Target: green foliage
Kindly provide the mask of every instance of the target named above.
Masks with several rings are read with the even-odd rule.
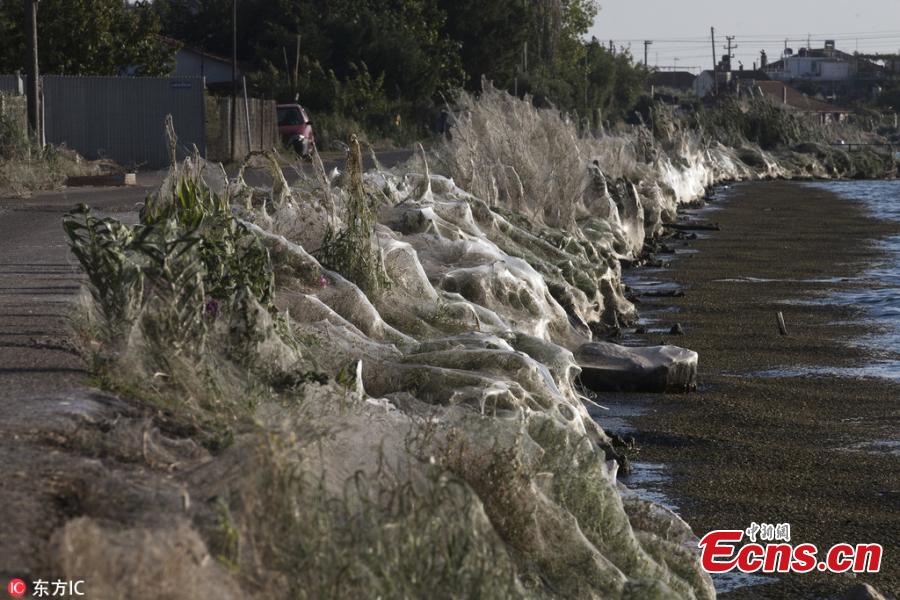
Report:
[[[377,297],[389,283],[375,235],[376,216],[372,200],[364,188],[362,178],[362,159],[359,141],[353,136],[347,166],[349,178],[348,200],[343,230],[336,231],[329,227],[321,247],[315,255],[322,265],[338,272],[353,282],[369,297]]]
[[[142,259],[142,265],[148,285],[146,306],[142,316],[141,329],[157,364],[169,368],[170,357],[185,354],[194,357],[202,355],[206,341],[207,327],[204,317],[205,294],[203,264],[196,249],[203,241],[194,230],[183,230],[175,220],[169,219],[141,229],[137,233],[131,247]]]
[[[239,3],[238,56],[257,67],[251,83],[258,93],[287,101],[298,97],[319,122],[322,115],[354,120],[372,137],[395,138],[433,128],[447,94],[460,87],[479,92],[483,76],[502,89],[531,94],[539,105],[549,104],[593,118],[599,108],[604,119],[616,119],[627,113],[645,83],[646,71],[635,67],[628,52],[611,53],[598,43],[583,40],[599,10],[595,0],[499,0],[487,3],[470,0],[243,0]],[[231,53],[230,30],[221,24],[231,22],[231,3],[223,0],[155,0],[154,5],[168,35],[225,56]]]
[[[103,335],[106,342],[115,342],[120,339],[139,312],[143,295],[143,270],[128,251],[134,240],[134,231],[129,227],[113,219],[98,219],[91,215],[89,208],[83,204],[65,216],[63,223],[64,229],[70,240],[70,248],[81,264],[90,281],[90,289],[104,322]]]
[[[40,0],[38,18],[41,71],[45,73],[72,75],[119,75],[131,67],[138,75],[163,75],[170,73],[174,50],[159,37],[160,22],[150,3],[142,2],[131,5],[118,0]],[[5,40],[0,46],[0,72],[24,71],[25,43],[24,3],[20,1],[0,2],[0,39]]]
[[[25,132],[24,118],[18,119],[9,114],[2,114],[0,118],[0,194],[25,195],[33,191],[52,189],[64,184],[69,176],[97,174],[104,167],[100,161],[90,162],[83,159],[73,151],[49,145],[41,147]]]
[[[274,277],[268,254],[258,239],[247,231],[246,226],[234,219],[227,198],[214,194],[202,180],[188,177],[180,177],[172,184],[171,199],[161,200],[158,196],[149,198],[141,212],[141,220],[145,227],[174,222],[184,231],[196,231],[202,241],[198,251],[199,257],[204,267],[204,277],[208,294],[215,299],[231,298],[239,288],[246,287],[265,305],[271,305],[274,291]]]
[[[96,314],[101,318],[101,332],[85,332],[101,345],[90,357],[98,370],[97,375],[112,389],[138,390],[150,402],[160,402],[180,416],[199,423],[213,441],[228,437],[228,419],[246,415],[251,405],[247,391],[235,392],[233,384],[220,385],[234,368],[227,362],[232,360],[259,374],[261,382],[279,374],[279,366],[260,358],[259,344],[268,343],[288,359],[282,364],[296,365],[298,355],[282,337],[290,338],[288,327],[280,327],[274,304],[274,277],[270,256],[257,237],[232,215],[228,200],[212,194],[200,176],[177,171],[171,184],[162,188],[158,196],[148,199],[139,224],[130,226],[111,219],[96,219],[84,205],[64,217],[64,226],[74,253],[88,277]],[[232,390],[227,403],[220,397],[222,389]],[[151,379],[134,384],[142,375]],[[156,373],[164,379],[155,382]],[[179,398],[173,406],[170,398]]]
[[[209,188],[198,179],[183,177],[176,179],[173,185],[171,201],[163,201],[156,197],[152,197],[148,199],[141,211],[141,222],[147,225],[153,225],[166,220],[173,219],[180,225],[188,229],[195,229],[201,226],[205,215],[230,215],[230,207],[225,199],[213,194]]]
[[[0,114],[0,160],[7,160],[21,158],[30,152],[31,146],[30,142],[22,126],[9,116],[4,114]]]

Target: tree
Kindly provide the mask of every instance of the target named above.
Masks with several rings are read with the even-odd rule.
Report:
[[[145,75],[161,75],[171,71],[172,50],[159,38],[160,24],[156,14],[145,1],[129,7],[120,0],[40,0],[38,16],[38,32],[40,40],[40,60],[42,72],[49,74],[90,75],[117,75],[126,72]],[[24,69],[25,43],[23,1],[8,0],[0,4],[0,33],[5,42],[0,46],[0,72],[11,72]]]
[[[400,114],[424,121],[447,92],[462,86],[478,91],[483,75],[502,88],[531,94],[537,102],[590,114],[600,107],[608,118],[625,113],[634,103],[643,83],[644,71],[633,66],[629,54],[614,54],[584,38],[599,11],[595,0],[238,0],[238,58],[256,71],[250,80],[257,93],[286,100],[299,93],[303,102],[318,112],[331,112],[371,124]],[[231,0],[154,0],[153,5],[166,35],[217,54],[231,55]]]
[[[499,87],[513,89],[514,79],[521,74],[526,43],[529,39],[531,11],[528,3],[521,0],[440,0],[438,4],[447,16],[443,30],[446,35],[459,44],[461,64],[465,72],[465,87],[472,91],[480,90],[482,76],[489,78]]]

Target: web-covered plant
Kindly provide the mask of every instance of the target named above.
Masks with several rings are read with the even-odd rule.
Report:
[[[360,143],[354,135],[351,140],[347,163],[348,184],[343,229],[339,230],[329,227],[321,247],[315,255],[322,265],[345,276],[369,296],[377,297],[390,283],[385,271],[382,256],[375,235],[375,227],[377,223],[374,201],[364,187],[362,173],[363,168]]]
[[[200,166],[187,162],[184,170],[176,169],[158,193],[146,201],[138,224],[131,226],[109,218],[99,219],[84,205],[64,217],[64,227],[74,253],[88,277],[99,344],[93,357],[103,376],[128,387],[131,379],[142,381],[143,374],[151,374],[150,395],[177,396],[159,393],[165,386],[186,389],[182,404],[203,411],[222,399],[223,381],[233,369],[226,363],[257,355],[254,350],[261,337],[280,338],[278,330],[283,320],[274,307],[274,274],[269,252],[233,213],[227,197],[214,194],[201,176]]]

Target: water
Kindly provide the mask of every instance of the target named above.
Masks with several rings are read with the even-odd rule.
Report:
[[[739,284],[763,284],[771,282],[791,282],[821,285],[821,292],[814,298],[789,301],[794,304],[816,305],[821,304],[839,304],[859,307],[864,311],[867,324],[876,326],[877,334],[866,336],[852,342],[868,349],[873,357],[868,364],[856,367],[828,368],[811,365],[795,365],[753,374],[764,377],[797,377],[830,375],[855,378],[866,377],[900,380],[900,235],[873,241],[884,253],[884,258],[859,275],[850,279],[838,278],[803,279],[770,279],[743,277],[719,280]],[[810,183],[806,185],[835,193],[848,201],[862,204],[867,212],[877,219],[900,223],[900,181],[840,181]],[[834,290],[830,285],[850,282],[857,284],[850,289]]]
[[[667,466],[661,463],[639,462],[631,463],[632,471],[627,475],[620,475],[619,480],[627,486],[629,490],[640,498],[650,501],[665,507],[674,512],[678,511],[679,507],[666,492],[671,486],[672,478]]]
[[[872,349],[873,359],[865,366],[835,369],[809,365],[779,369],[754,375],[779,377],[835,375],[845,377],[875,377],[900,380],[900,235],[876,241],[884,251],[885,258],[851,280],[835,278],[780,280],[821,286],[821,296],[805,302],[814,303],[844,303],[858,306],[864,310],[866,320],[876,325],[880,333],[855,341]],[[879,219],[900,223],[900,181],[808,183],[844,197],[849,202],[861,202],[870,214]],[[619,478],[637,495],[677,511],[678,504],[669,493],[672,477],[666,464],[636,461],[631,476]],[[610,404],[608,411],[597,411],[593,416],[611,433],[630,435],[636,432],[630,420],[648,411],[646,407],[636,404]],[[660,269],[643,269],[639,271],[628,270],[623,274],[625,282],[637,292],[657,292],[678,289],[677,284],[668,280]],[[777,577],[734,573],[713,576],[717,593],[725,593],[741,588],[763,585],[777,581]],[[677,316],[668,312],[673,307],[667,299],[661,298],[640,305],[641,324],[658,326]],[[873,452],[900,457],[900,442],[896,439],[862,441],[836,450],[854,452]],[[768,283],[772,280],[742,277],[727,281],[739,284],[755,285]],[[833,286],[849,282],[858,283],[853,289],[835,290]],[[668,258],[675,258],[687,252],[678,252]],[[721,207],[709,207],[706,212]]]
[[[829,294],[829,301],[853,305],[864,309],[867,320],[879,328],[879,333],[858,341],[873,350],[876,356],[871,368],[851,374],[900,379],[900,304],[900,236],[892,236],[875,242],[884,252],[884,259],[870,267],[859,279],[861,286]],[[890,222],[900,223],[900,181],[865,181],[849,182],[844,181],[808,184],[835,193],[852,202],[861,203],[873,217]]]

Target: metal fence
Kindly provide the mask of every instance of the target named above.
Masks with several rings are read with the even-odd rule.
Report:
[[[4,75],[0,74],[0,92],[18,94],[24,94],[24,79],[18,75]]]
[[[197,147],[201,154],[212,160],[227,162],[231,158],[230,99],[207,97],[203,77],[121,77],[44,75],[42,79],[44,135],[46,143],[67,146],[88,159],[110,159],[127,168],[160,168],[169,164],[169,149],[163,124],[167,115],[172,115],[178,140],[178,158],[182,159]],[[239,158],[254,150],[271,149],[278,144],[275,101],[250,98],[248,115],[242,98],[238,104],[235,156]],[[25,78],[18,75],[0,75],[0,93],[16,95],[24,92]],[[252,145],[248,147],[247,124],[249,120]]]
[[[89,159],[109,158],[127,167],[160,167],[169,164],[169,152],[164,127],[166,115],[172,114],[178,139],[179,158],[191,153],[194,145],[205,155],[205,107],[203,79],[198,77],[153,78],[105,77],[81,77],[46,75],[43,79],[45,135],[48,144],[65,144]]]

